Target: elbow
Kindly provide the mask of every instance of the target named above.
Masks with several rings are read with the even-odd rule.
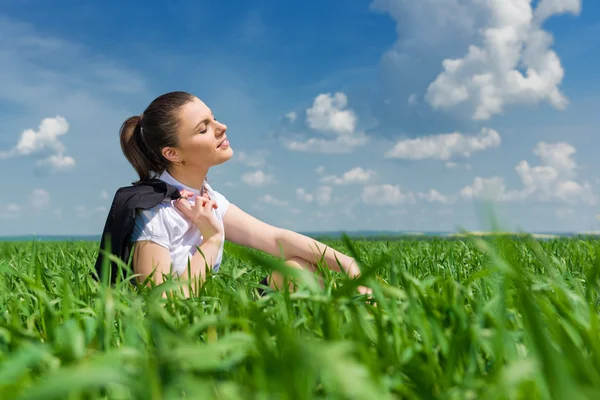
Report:
[[[290,236],[294,233],[287,229],[281,228],[277,228],[273,230],[272,239],[272,243],[273,251],[271,251],[272,254],[278,257],[282,256],[286,257],[290,257],[290,244],[292,241]]]

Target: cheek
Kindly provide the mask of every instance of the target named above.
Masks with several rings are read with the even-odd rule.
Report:
[[[214,152],[215,148],[214,140],[212,141],[205,135],[198,138],[190,145],[193,147],[193,151],[196,153],[210,154],[210,153]]]

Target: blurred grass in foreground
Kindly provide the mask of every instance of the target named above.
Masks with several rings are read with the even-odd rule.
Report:
[[[378,242],[333,240],[326,243],[355,256],[360,262],[366,281],[350,282],[341,274],[327,273],[325,290],[320,290],[308,275],[301,276],[301,289],[293,294],[282,290],[259,299],[255,290],[260,280],[272,268],[282,267],[275,260],[227,243],[223,266],[199,290],[198,298],[186,299],[177,294],[163,300],[159,288],[138,289],[124,281],[111,288],[94,282],[89,273],[95,261],[97,242],[43,243],[0,243],[0,399],[164,399],[187,398],[218,399],[517,399],[600,399],[599,242],[574,238],[544,241],[502,237],[383,241]],[[364,282],[374,288],[375,307],[353,290]]]

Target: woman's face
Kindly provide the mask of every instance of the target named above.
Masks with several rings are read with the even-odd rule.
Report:
[[[186,167],[190,167],[209,168],[215,165],[218,165],[230,159],[233,153],[228,141],[226,133],[227,127],[215,119],[211,110],[198,98],[194,98],[194,101],[190,102],[183,106],[180,115],[181,120],[178,135],[178,142],[177,151],[181,160],[185,161]]]

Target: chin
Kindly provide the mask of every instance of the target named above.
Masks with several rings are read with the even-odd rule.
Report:
[[[215,164],[218,165],[224,163],[232,158],[233,154],[233,149],[232,151],[231,147],[226,150],[228,151],[223,151],[221,157],[219,157],[219,158]]]

